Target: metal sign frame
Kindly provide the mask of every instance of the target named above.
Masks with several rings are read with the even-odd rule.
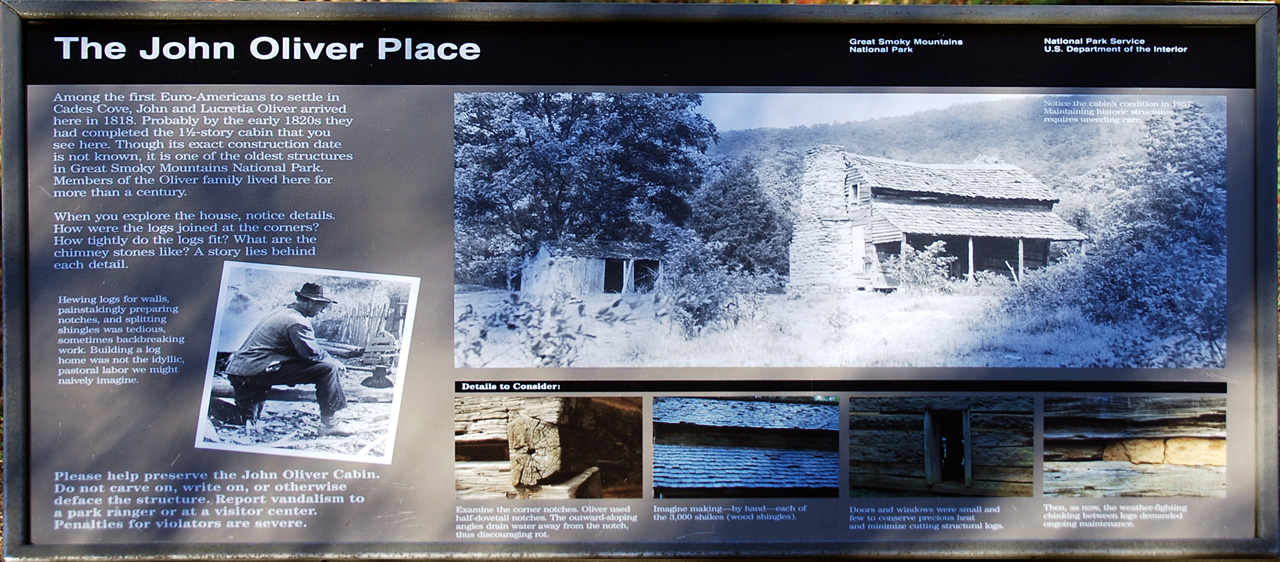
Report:
[[[216,559],[239,558],[274,559],[504,558],[514,556],[545,558],[601,556],[628,557],[667,556],[714,557],[800,555],[853,557],[966,555],[971,556],[1180,556],[1203,557],[1228,556],[1275,556],[1278,551],[1277,520],[1280,516],[1280,502],[1277,498],[1278,469],[1277,458],[1277,320],[1271,304],[1277,300],[1276,277],[1276,218],[1271,186],[1276,185],[1276,92],[1273,88],[1277,64],[1276,7],[1271,4],[1148,6],[1027,7],[999,6],[848,6],[773,7],[747,6],[492,5],[488,4],[435,5],[385,4],[185,3],[91,2],[7,0],[0,9],[0,39],[3,43],[3,151],[5,156],[3,202],[4,328],[4,395],[9,421],[5,425],[4,454],[8,460],[4,478],[5,489],[4,548],[6,558],[17,560],[92,559]],[[1233,337],[1232,346],[1251,345],[1251,353],[1232,355],[1232,361],[1254,366],[1251,379],[1243,381],[1230,377],[1241,372],[1233,369],[1225,379],[1212,368],[1171,369],[1154,384],[1140,374],[1112,386],[1098,386],[1114,371],[1107,369],[1083,369],[1080,376],[1057,377],[1047,381],[1029,379],[1024,369],[1008,375],[997,368],[972,368],[955,375],[940,368],[896,369],[875,368],[835,369],[811,368],[799,372],[799,383],[786,375],[774,377],[761,368],[691,370],[656,367],[617,371],[606,367],[550,370],[518,369],[479,370],[437,365],[453,353],[443,341],[432,341],[450,332],[437,328],[429,316],[454,305],[432,301],[450,293],[431,288],[433,280],[451,284],[448,273],[437,279],[423,272],[423,293],[418,297],[418,285],[397,269],[395,275],[355,274],[336,270],[307,268],[308,275],[326,275],[341,282],[412,286],[410,294],[422,310],[412,348],[418,371],[425,371],[424,362],[448,374],[425,383],[433,395],[484,396],[493,388],[525,388],[505,394],[517,396],[622,396],[644,401],[640,411],[653,417],[653,424],[644,423],[642,459],[653,461],[655,433],[660,433],[657,400],[660,395],[695,398],[766,394],[793,397],[798,394],[837,395],[841,407],[839,437],[847,444],[852,400],[862,396],[939,396],[943,394],[977,395],[986,393],[1035,396],[1038,436],[1043,436],[1045,407],[1039,396],[1055,394],[1099,395],[1098,388],[1115,389],[1100,394],[1141,394],[1155,388],[1178,393],[1225,393],[1230,386],[1232,407],[1248,403],[1252,442],[1230,445],[1229,452],[1249,458],[1255,464],[1242,471],[1255,479],[1249,487],[1253,490],[1252,530],[1247,535],[1228,538],[1156,538],[1140,534],[1137,539],[1102,533],[1059,539],[1033,533],[1012,539],[982,539],[975,535],[943,540],[889,534],[864,539],[834,531],[782,540],[766,533],[762,539],[749,530],[729,531],[727,542],[704,542],[675,539],[652,540],[638,535],[614,535],[607,539],[564,539],[546,542],[520,541],[453,540],[427,532],[428,539],[413,539],[401,532],[398,540],[330,540],[321,536],[274,542],[206,539],[198,542],[106,541],[88,539],[42,540],[49,535],[33,530],[33,512],[47,509],[47,491],[38,487],[48,480],[32,468],[33,451],[41,447],[39,426],[58,421],[47,419],[49,390],[32,381],[47,376],[33,351],[49,333],[37,333],[37,327],[48,323],[49,311],[37,311],[41,288],[33,280],[48,281],[50,274],[30,253],[45,223],[32,220],[34,201],[31,186],[37,174],[31,155],[47,152],[47,147],[30,144],[40,126],[29,122],[32,109],[48,102],[34,99],[32,86],[39,85],[54,69],[33,67],[33,51],[49,49],[30,42],[47,28],[97,29],[124,22],[132,34],[149,26],[183,25],[190,29],[228,29],[237,24],[255,25],[257,30],[280,26],[294,29],[312,28],[341,37],[345,25],[360,26],[361,32],[385,26],[397,30],[424,24],[436,30],[459,26],[481,31],[487,26],[565,26],[588,34],[599,29],[626,34],[638,29],[637,37],[645,37],[646,30],[676,25],[682,30],[731,26],[736,33],[746,35],[742,30],[768,33],[779,28],[809,25],[830,29],[858,30],[870,25],[879,29],[940,26],[1006,31],[1028,30],[1050,25],[1057,29],[1104,30],[1113,28],[1158,30],[1175,34],[1187,28],[1252,28],[1249,85],[1201,85],[1188,88],[1251,90],[1252,102],[1230,106],[1233,112],[1245,107],[1252,132],[1252,151],[1229,149],[1228,158],[1252,186],[1252,201],[1231,203],[1254,213],[1250,220],[1234,215],[1228,228],[1233,240],[1249,239],[1247,245],[1254,249],[1252,256],[1231,255],[1231,268],[1244,267],[1245,273],[1232,269],[1233,287],[1245,287],[1240,298],[1229,302],[1234,329],[1241,326],[1254,337],[1250,342]],[[306,84],[384,86],[401,84],[394,75],[406,67],[395,67],[391,73],[351,69],[352,81],[316,74],[314,69],[293,69],[247,85],[284,90]],[[214,84],[237,84],[236,80],[219,74],[235,65],[187,72],[171,66],[156,73],[132,58],[113,71],[128,77],[127,84],[197,86],[205,76]],[[464,91],[492,89],[496,85],[515,91],[536,91],[550,87],[580,88],[597,84],[588,78],[580,82],[565,82],[550,63],[545,70],[552,73],[544,82],[510,80],[509,76],[530,77],[519,73],[522,62],[497,68],[511,74],[491,77],[489,82],[443,82]],[[649,69],[644,78],[629,82],[630,63],[601,69],[603,90],[616,91],[642,83],[641,89],[689,89],[703,87],[716,92],[715,79],[699,84],[663,77],[663,73]],[[799,86],[809,79],[803,72],[762,77],[760,83],[735,82],[735,88]],[[969,443],[971,426],[967,408],[962,418],[952,406],[935,406],[923,414],[938,419],[963,419],[963,439]],[[1108,79],[1133,81],[1111,90],[1128,92],[1140,90],[1145,76],[1128,71],[1106,71]],[[261,270],[292,280],[294,271],[282,265],[277,270],[229,260],[223,273],[225,280],[232,269]],[[641,522],[652,515],[653,505],[668,505],[647,492],[630,504],[639,510]],[[447,414],[436,412],[410,414],[403,410],[400,420],[417,419],[419,425]],[[211,323],[222,321],[223,308],[219,306],[216,321],[211,303],[194,307]],[[208,362],[213,373],[213,360],[200,350],[184,349],[182,355]],[[84,84],[105,87],[116,84],[95,73]],[[455,497],[425,498],[440,504],[466,504]],[[866,90],[893,89],[893,85],[867,83],[857,86]],[[903,389],[912,385],[929,384],[929,392],[915,393]],[[417,444],[403,441],[396,452],[402,457]],[[812,88],[840,88],[840,84],[812,81]],[[974,468],[966,465],[963,480],[972,485]],[[453,479],[426,469],[424,478]],[[328,260],[324,267],[346,268],[341,260]],[[931,484],[944,478],[931,464]],[[151,277],[170,275],[164,267],[156,266]],[[1092,91],[1105,91],[1117,84],[1097,84]],[[453,520],[415,524],[453,526]],[[662,60],[682,79],[678,64]],[[644,483],[657,488],[652,474],[646,474]],[[855,503],[841,491],[841,506]],[[431,199],[447,204],[453,193]],[[894,72],[893,65],[875,66],[885,73]],[[1240,125],[1239,115],[1232,114],[1231,128]],[[980,72],[993,72],[986,58]],[[266,77],[258,66],[248,75]],[[166,449],[192,449],[187,442]],[[849,463],[847,450],[840,458],[843,467]],[[1200,515],[1206,523],[1213,517],[1207,510]],[[702,44],[685,35],[686,45]],[[919,91],[940,84],[918,84]],[[768,61],[769,68],[778,71],[777,61]],[[175,417],[176,423],[190,423],[189,419]],[[1115,369],[1126,374],[1142,369]],[[1043,456],[1043,442],[1034,450]],[[79,84],[65,81],[58,83],[71,87]],[[847,488],[848,474],[839,481]],[[402,435],[415,435],[402,427]],[[627,505],[617,501],[601,505]],[[74,415],[70,404],[64,412]],[[346,226],[353,233],[359,226]],[[290,264],[307,265],[295,260]],[[226,292],[226,280],[220,290]]]

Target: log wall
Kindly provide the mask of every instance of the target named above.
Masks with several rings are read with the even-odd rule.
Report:
[[[1224,497],[1226,492],[1226,400],[1221,396],[1131,397],[1098,396],[1088,397],[1046,398],[1044,418],[1044,495],[1051,496],[1094,497]]]
[[[849,433],[849,485],[854,496],[937,495],[1027,497],[1032,495],[1034,472],[1034,400],[1029,397],[885,397],[881,398],[852,398],[850,402]],[[965,412],[968,416],[970,469],[969,478],[949,479],[931,484],[928,478],[925,412],[941,410]]]

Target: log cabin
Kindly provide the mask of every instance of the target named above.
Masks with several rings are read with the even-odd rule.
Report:
[[[940,240],[945,242],[947,254],[956,258],[951,264],[951,277],[972,279],[978,271],[993,271],[1020,277],[1027,270],[1048,264],[1052,242],[1081,242],[1088,238],[1052,211],[1059,199],[1039,180],[1015,165],[984,163],[956,164],[922,164],[851,154],[836,146],[820,146],[807,152],[790,253],[790,289],[801,292],[811,289],[863,290],[888,286],[894,275],[881,265],[891,256],[901,256],[907,246],[918,250]]]

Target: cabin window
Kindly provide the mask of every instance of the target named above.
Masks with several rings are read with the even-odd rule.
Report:
[[[619,259],[605,259],[604,293],[622,293],[625,286],[625,260]]]
[[[964,410],[926,410],[925,415],[925,467],[926,479],[929,484],[954,483],[968,486],[972,486],[972,461],[970,437],[969,414]]]

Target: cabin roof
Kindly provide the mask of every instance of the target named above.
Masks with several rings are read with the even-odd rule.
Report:
[[[830,488],[839,486],[839,451],[794,450],[744,447],[697,447],[663,444],[654,444],[653,478],[655,487],[676,488]]]
[[[562,240],[541,243],[540,249],[546,251],[551,257],[572,257],[626,259],[645,259],[658,260],[662,253],[656,245],[644,243],[615,241],[600,241]]]
[[[958,164],[922,164],[846,153],[849,174],[847,181],[872,188],[882,188],[910,194],[1010,200],[1029,200],[1051,204],[1059,201],[1051,190],[1032,175],[1015,165],[982,163]]]
[[[683,423],[711,427],[738,427],[747,428],[820,430],[839,431],[839,407],[836,403],[827,404],[819,403],[701,398],[660,397],[653,400],[653,420],[658,423]]]
[[[952,204],[917,204],[889,203],[881,201],[873,203],[873,214],[878,214],[895,228],[904,233],[943,236],[965,236],[1007,238],[1042,239],[1060,241],[1087,240],[1087,236],[1049,210],[969,206]]]

